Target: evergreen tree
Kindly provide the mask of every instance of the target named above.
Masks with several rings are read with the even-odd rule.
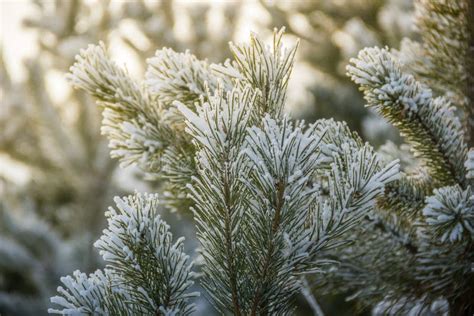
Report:
[[[375,314],[473,314],[473,273],[474,195],[472,191],[473,172],[471,75],[472,57],[472,7],[468,1],[420,0],[416,4],[421,43],[405,41],[400,51],[377,47],[363,49],[347,68],[348,74],[363,92],[367,105],[398,128],[413,154],[406,168],[390,156],[390,149],[377,153],[345,124],[326,119],[310,124],[291,120],[284,112],[288,83],[297,47],[283,48],[282,31],[275,31],[270,47],[253,34],[248,44],[230,45],[233,59],[221,64],[211,64],[192,55],[162,48],[149,60],[145,82],[139,83],[109,58],[104,44],[91,45],[78,56],[69,76],[73,85],[93,95],[103,109],[103,132],[108,137],[112,155],[125,164],[137,164],[145,173],[166,183],[162,194],[162,204],[193,213],[200,246],[200,273],[198,281],[217,311],[236,315],[288,314],[293,312],[295,295],[301,291],[308,293],[306,275],[317,275],[312,285],[324,291],[348,293]],[[65,278],[50,312],[62,314],[187,314],[193,311],[191,286],[195,276],[180,239],[174,243],[168,227],[157,212],[158,196],[137,194],[124,198],[116,198],[117,208],[107,212],[109,227],[96,243],[108,266],[88,276],[79,272]],[[404,156],[403,150],[395,150],[396,156]]]

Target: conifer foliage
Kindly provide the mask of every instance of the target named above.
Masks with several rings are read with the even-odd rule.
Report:
[[[183,239],[181,238],[174,242],[168,226],[157,212],[158,200],[156,195],[146,195],[137,194],[123,198],[115,198],[117,209],[112,208],[105,214],[108,218],[108,228],[95,244],[107,264],[104,271],[98,270],[89,276],[78,271],[71,276],[60,278],[65,287],[58,287],[59,296],[53,297],[51,301],[63,309],[49,309],[50,313],[73,315],[81,314],[108,315],[131,315],[146,314],[153,315],[158,312],[164,314],[190,314],[194,307],[187,301],[198,294],[186,292],[193,283],[192,265],[188,256],[183,253]]]
[[[327,292],[348,292],[376,314],[439,313],[450,312],[454,315],[473,311],[473,276],[474,198],[472,190],[473,156],[465,140],[468,112],[463,113],[468,96],[460,96],[463,87],[451,93],[426,86],[435,79],[443,83],[439,69],[428,78],[400,58],[403,53],[381,48],[364,48],[348,68],[348,74],[363,92],[368,105],[397,127],[419,161],[418,170],[400,171],[399,161],[378,153],[340,122],[320,120],[312,124],[292,121],[283,111],[288,81],[294,61],[296,46],[284,49],[282,30],[274,32],[272,45],[267,45],[255,35],[244,45],[230,44],[234,59],[218,65],[199,60],[188,52],[178,53],[165,48],[150,59],[145,83],[139,85],[129,77],[127,72],[109,59],[104,44],[83,50],[71,70],[70,79],[73,85],[94,95],[104,110],[103,132],[107,135],[113,155],[125,164],[136,163],[147,173],[168,183],[163,192],[163,204],[194,215],[199,242],[200,270],[198,281],[217,311],[236,315],[291,314],[294,309],[292,301],[307,283],[302,275],[318,273],[314,287]],[[169,227],[159,217],[157,195],[137,195],[116,199],[117,208],[107,213],[109,227],[95,244],[108,264],[106,268],[89,276],[78,272],[62,279],[64,285],[52,302],[58,305],[49,312],[64,314],[190,314],[193,310],[191,286],[195,278],[190,260],[183,252],[182,238],[173,243]],[[418,10],[434,13],[423,15],[422,25],[429,27],[439,19],[449,24],[432,32],[422,44],[429,60],[444,60],[442,55],[463,45],[433,45],[429,41],[435,33],[439,41],[449,41],[450,18],[442,15],[469,9],[467,3],[451,6],[449,1],[419,1]]]
[[[402,173],[399,181],[389,186],[375,209],[372,231],[361,231],[358,236],[377,240],[371,250],[357,241],[350,249],[336,255],[347,264],[341,265],[343,273],[335,272],[333,280],[344,281],[345,287],[356,291],[355,297],[367,297],[372,305],[376,299],[380,299],[375,312],[395,314],[413,312],[422,314],[448,312],[453,315],[473,314],[474,306],[472,298],[474,294],[472,265],[474,261],[473,234],[474,197],[471,176],[472,147],[468,154],[468,141],[472,136],[471,123],[474,100],[470,99],[468,82],[470,75],[465,66],[472,63],[473,56],[468,50],[470,36],[468,18],[469,10],[474,10],[468,1],[421,1],[416,2],[418,28],[423,42],[404,41],[401,51],[390,51],[386,48],[365,48],[347,69],[349,75],[363,92],[368,106],[374,108],[378,113],[396,126],[419,162],[419,168]],[[366,257],[355,270],[354,265],[357,255],[364,253]],[[384,259],[379,256],[384,244],[393,251],[384,252]],[[369,273],[374,270],[380,272],[379,276]]]

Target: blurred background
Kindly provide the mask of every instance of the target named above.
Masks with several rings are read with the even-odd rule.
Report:
[[[402,37],[414,37],[412,22],[413,0],[214,1],[143,1],[55,0],[34,1],[0,0],[1,21],[0,66],[0,315],[46,315],[50,295],[54,294],[60,278],[76,269],[90,273],[103,265],[92,245],[105,226],[104,213],[115,195],[124,195],[135,191],[153,191],[157,184],[146,181],[135,168],[119,169],[116,161],[110,159],[105,139],[100,134],[101,112],[88,95],[71,89],[65,79],[65,74],[73,63],[75,55],[89,44],[103,41],[116,61],[125,66],[134,77],[142,78],[146,59],[153,56],[155,50],[165,46],[180,51],[188,49],[197,56],[213,62],[222,62],[230,56],[228,41],[246,41],[251,30],[267,38],[275,27],[286,26],[288,43],[301,39],[300,47],[290,84],[287,111],[296,119],[314,120],[331,117],[345,121],[366,140],[377,146],[391,147],[387,140],[397,143],[400,138],[395,130],[364,107],[362,96],[345,75],[345,65],[362,47],[379,45],[397,48]],[[192,252],[196,245],[192,222],[188,216],[163,210],[166,218],[177,234],[186,236],[188,251]],[[354,315],[352,306],[336,297],[315,294],[326,315]],[[312,312],[303,298],[299,298],[297,313],[306,315]],[[212,311],[203,297],[199,304],[199,314],[209,315]]]

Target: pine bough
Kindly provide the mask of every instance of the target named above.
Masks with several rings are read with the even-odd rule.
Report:
[[[76,270],[73,275],[61,278],[64,287],[58,287],[59,296],[53,297],[51,301],[61,307],[58,309],[50,309],[49,313],[72,315],[88,314],[99,315],[153,315],[157,313],[169,315],[176,314],[189,315],[195,307],[188,303],[188,299],[198,294],[187,292],[193,283],[192,263],[183,251],[183,239],[181,238],[174,242],[168,226],[158,214],[158,199],[156,195],[137,194],[123,198],[115,198],[116,209],[112,208],[106,213],[108,220],[108,228],[95,244],[108,266],[88,276]]]
[[[398,58],[402,53],[376,48],[364,49],[348,68],[348,73],[363,91],[368,104],[399,128],[421,166],[413,173],[400,172],[398,162],[378,153],[340,122],[320,120],[312,124],[293,121],[283,113],[287,86],[297,48],[283,49],[282,30],[274,32],[273,45],[267,46],[254,35],[248,45],[230,45],[235,60],[216,65],[201,61],[191,54],[162,49],[150,60],[144,84],[135,83],[126,72],[109,59],[103,44],[82,51],[69,76],[73,85],[94,95],[104,110],[103,132],[109,137],[112,156],[120,159],[124,165],[137,164],[150,176],[161,179],[165,183],[162,204],[194,215],[202,260],[200,284],[218,312],[238,315],[289,314],[295,309],[292,302],[299,291],[308,292],[305,274],[320,273],[315,287],[329,292],[350,291],[375,313],[442,312],[462,313],[472,311],[473,275],[474,199],[471,186],[474,172],[473,149],[468,150],[463,126],[455,107],[460,98],[432,91],[421,81],[418,67],[411,74]],[[62,314],[147,315],[190,314],[193,310],[191,287],[194,277],[190,260],[183,252],[182,238],[173,243],[169,227],[159,218],[157,195],[137,195],[116,199],[117,207],[108,212],[109,227],[95,244],[107,263],[107,267],[88,276],[79,272],[61,279],[64,285],[51,301],[58,305],[49,312]],[[431,60],[454,46],[448,44],[440,50],[428,42],[425,46]],[[439,39],[448,41],[447,27],[437,30]],[[434,10],[431,2],[420,1],[419,8]],[[450,8],[445,2],[439,1],[441,9]],[[434,73],[429,82],[439,77]]]

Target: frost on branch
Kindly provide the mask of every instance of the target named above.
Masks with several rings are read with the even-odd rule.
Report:
[[[98,46],[90,45],[86,50],[82,50],[80,55],[76,56],[76,62],[71,68],[71,74],[67,77],[75,87],[82,89],[97,98],[98,102],[103,108],[103,122],[102,131],[109,139],[109,145],[112,157],[119,158],[124,166],[135,163],[151,174],[160,171],[159,158],[163,150],[177,138],[175,134],[162,119],[162,111],[157,103],[153,100],[145,89],[130,78],[127,72],[108,59],[104,44]]]
[[[302,272],[309,258],[314,242],[311,238],[311,230],[307,227],[309,217],[317,198],[316,187],[311,183],[320,163],[320,147],[321,137],[314,132],[315,125],[308,128],[303,123],[292,124],[287,117],[278,122],[267,114],[262,121],[261,128],[249,127],[243,154],[248,161],[249,175],[242,180],[248,193],[248,207],[247,211],[250,221],[245,232],[249,273],[251,277],[249,286],[252,291],[250,314],[281,313],[291,312],[290,301],[301,288],[298,274]]]
[[[211,74],[210,67],[207,62],[199,60],[192,54],[188,51],[182,53],[178,53],[167,47],[157,51],[154,57],[147,60],[148,66],[146,77],[146,83],[152,95],[156,95],[160,100],[167,107],[171,106],[176,99],[190,107],[189,108],[194,109],[195,103],[198,102],[200,97],[206,95],[207,89],[214,91],[217,87],[217,78]]]
[[[339,149],[335,146],[322,146],[322,138],[329,142],[333,137],[346,146],[350,144],[358,149],[359,140],[354,140],[344,124],[323,121],[308,127],[301,123],[294,125],[286,118],[280,121],[266,115],[256,127],[249,126],[249,112],[256,97],[248,87],[243,93],[238,89],[226,94],[219,92],[207,102],[197,108],[197,115],[182,104],[177,105],[187,120],[187,130],[199,149],[197,157],[198,173],[190,187],[192,197],[196,204],[194,210],[205,263],[203,268],[205,273],[204,285],[219,310],[229,310],[236,314],[269,313],[283,313],[291,308],[290,301],[301,288],[298,275],[303,272],[316,271],[320,262],[317,256],[319,251],[339,245],[343,242],[329,242],[360,222],[361,218],[373,207],[375,197],[382,193],[384,185],[394,180],[398,170],[396,161],[383,168],[381,161],[368,146],[362,148],[359,155]],[[321,167],[333,161],[343,161],[348,164],[331,165],[334,173],[341,176],[336,183],[347,183],[343,190],[344,197],[334,183],[331,187],[331,198],[340,198],[341,204],[326,204],[318,201],[319,185],[313,182]],[[343,134],[325,137],[328,130],[348,132]],[[318,203],[324,204],[324,213],[316,211]],[[355,173],[349,172],[355,168],[359,171]]]
[[[198,99],[202,90],[191,88],[196,85],[203,87],[206,83],[192,80],[204,80],[208,78],[205,62],[198,61],[192,54],[178,54],[168,50],[157,53],[157,57],[151,59],[148,74],[150,86],[140,86],[128,76],[127,72],[108,59],[104,45],[95,46],[91,45],[78,56],[69,76],[69,79],[75,87],[85,90],[97,98],[98,102],[103,108],[103,121],[102,132],[108,136],[112,157],[119,158],[123,167],[135,163],[144,171],[149,179],[166,179],[166,202],[171,208],[188,209],[189,203],[185,191],[185,184],[188,183],[195,167],[193,158],[195,150],[180,127],[182,123],[175,107],[169,107],[173,97],[183,97],[193,91],[193,97]],[[194,63],[185,65],[186,60]],[[179,67],[179,74],[173,71]],[[174,95],[169,95],[174,87]],[[192,102],[187,104],[192,107]],[[180,83],[176,84],[179,78]]]
[[[297,275],[304,273],[321,271],[322,266],[332,261],[324,257],[324,252],[337,248],[349,241],[343,236],[347,231],[359,225],[364,217],[368,215],[375,205],[375,199],[382,194],[385,185],[398,179],[398,161],[386,165],[369,145],[361,146],[344,125],[330,120],[322,120],[308,127],[301,123],[294,126],[285,119],[278,122],[266,116],[263,120],[261,128],[249,128],[247,139],[247,147],[244,152],[250,159],[250,175],[244,181],[249,192],[250,218],[248,232],[249,258],[261,258],[261,260],[249,260],[248,265],[256,272],[252,279],[256,285],[254,292],[252,311],[259,313],[268,311],[272,313],[288,311],[289,303],[295,292],[302,288]],[[334,151],[324,143],[333,137],[341,143],[341,147]],[[329,169],[321,176],[319,170],[329,163]],[[341,134],[327,135],[334,130],[340,130]],[[260,249],[265,249],[262,254]]]
[[[59,295],[51,298],[51,302],[57,305],[57,308],[51,308],[47,311],[52,314],[71,315],[79,315],[83,314],[96,315],[133,315],[134,312],[139,312],[139,309],[132,305],[127,308],[126,301],[132,299],[123,291],[117,291],[112,288],[112,282],[113,275],[107,270],[104,272],[98,270],[88,276],[86,274],[76,270],[72,276],[61,277],[62,286],[58,287]]]
[[[470,314],[472,302],[472,286],[473,274],[472,265],[474,261],[474,253],[472,249],[474,215],[474,196],[470,187],[464,190],[458,186],[452,186],[442,188],[434,191],[434,195],[428,198],[423,213],[426,219],[418,231],[419,243],[415,265],[416,278],[425,292],[427,303],[432,302],[436,296],[445,298],[448,302],[450,313],[454,315]]]
[[[474,195],[470,188],[463,190],[458,186],[451,187],[444,187],[434,191],[434,195],[427,198],[427,205],[423,210],[423,214],[426,218],[427,224],[433,227],[436,236],[443,242],[447,241],[454,242],[461,240],[464,233],[474,238]]]
[[[188,292],[193,283],[192,263],[189,263],[189,257],[183,253],[183,237],[173,243],[173,238],[168,225],[163,221],[158,213],[158,200],[156,195],[137,194],[123,198],[115,197],[116,209],[112,208],[107,212],[108,222],[108,227],[102,236],[95,244],[106,262],[107,266],[104,273],[99,271],[88,277],[84,273],[74,272],[74,278],[68,276],[61,280],[67,289],[62,288],[58,289],[60,296],[53,298],[52,302],[65,308],[60,310],[51,309],[50,312],[65,314],[83,311],[89,311],[101,313],[108,315],[119,311],[117,315],[133,315],[137,313],[147,315],[178,313],[184,315],[190,314],[194,309],[194,305],[189,303],[189,299],[198,294]]]
[[[368,106],[375,108],[378,112],[399,128],[400,132],[412,146],[415,154],[421,158],[429,169],[431,176],[441,184],[449,184],[465,181],[463,164],[467,151],[460,121],[447,99],[440,97],[434,98],[431,91],[419,82],[411,75],[403,73],[399,64],[395,59],[386,49],[374,48],[366,48],[359,53],[358,58],[351,60],[352,65],[347,67],[348,73],[364,93]]]
[[[213,70],[224,78],[233,79],[239,81],[244,85],[250,85],[254,88],[260,90],[261,95],[256,106],[256,111],[252,114],[259,118],[263,117],[266,112],[275,117],[279,117],[282,113],[285,104],[288,82],[293,66],[298,44],[290,49],[284,48],[282,40],[284,28],[278,31],[274,29],[272,47],[268,46],[254,34],[251,35],[250,44],[237,44],[230,43],[230,48],[234,57],[234,61],[227,60],[224,65],[212,65]]]
[[[249,86],[242,91],[238,88],[228,92],[218,89],[215,94],[210,97],[208,101],[197,107],[197,114],[188,109],[184,104],[178,102],[177,107],[186,119],[186,130],[191,136],[198,150],[196,155],[197,173],[189,187],[191,197],[195,204],[193,208],[197,229],[197,236],[202,246],[201,252],[204,259],[203,276],[201,283],[207,291],[215,306],[221,311],[229,310],[238,314],[248,300],[246,294],[245,254],[243,248],[243,239],[246,204],[243,185],[240,179],[245,177],[246,171],[242,163],[240,152],[245,136],[245,132],[249,122],[249,114],[247,110],[252,108],[257,95]]]
[[[314,233],[319,244],[316,250],[329,250],[341,245],[344,240],[339,238],[351,229],[360,224],[363,218],[371,214],[375,205],[376,198],[382,196],[385,186],[393,182],[399,178],[399,166],[397,161],[386,164],[373,150],[368,144],[355,146],[353,142],[342,144],[340,151],[333,154],[333,161],[330,165],[330,169],[325,174],[328,192],[327,196],[321,196],[316,206],[313,217],[314,224],[316,229]]]

